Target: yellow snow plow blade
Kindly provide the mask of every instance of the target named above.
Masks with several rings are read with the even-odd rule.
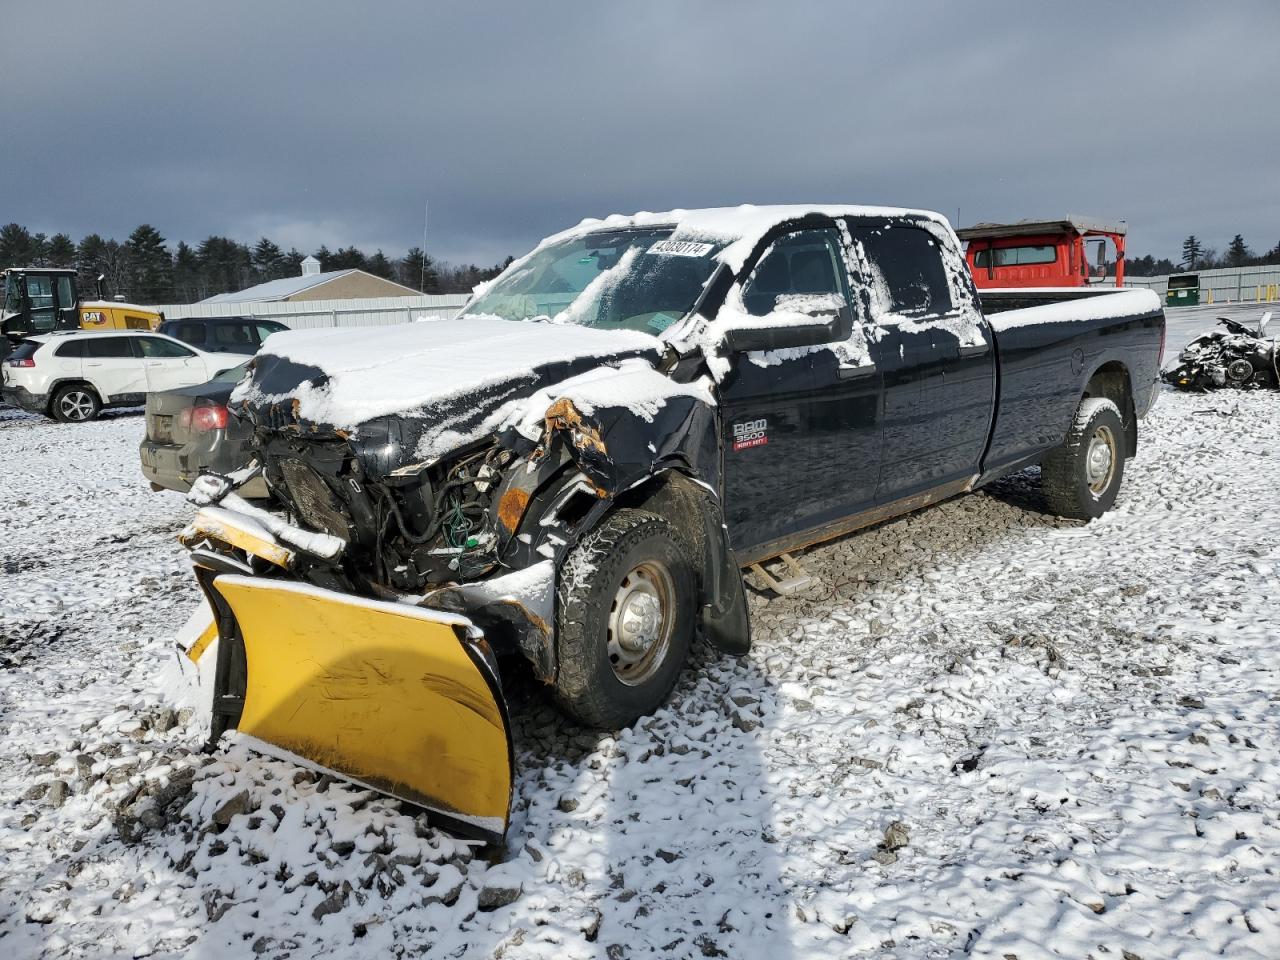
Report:
[[[465,618],[440,611],[370,600],[294,582],[224,574],[212,582],[232,610],[245,648],[246,686],[238,730],[265,752],[317,767],[437,813],[452,829],[497,841],[506,831],[512,785],[512,755],[508,721],[495,674]]]

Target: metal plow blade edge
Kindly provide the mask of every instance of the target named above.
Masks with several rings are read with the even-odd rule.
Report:
[[[229,607],[245,654],[244,705],[236,726],[255,749],[331,773],[431,811],[442,825],[460,834],[500,843],[507,827],[514,771],[509,723],[496,676],[466,619],[443,612],[360,598],[289,581],[224,574],[213,579],[212,586]]]

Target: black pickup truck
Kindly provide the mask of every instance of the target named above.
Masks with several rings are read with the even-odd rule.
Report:
[[[544,241],[476,294],[457,318],[378,329],[281,332],[270,338],[231,402],[254,425],[259,464],[281,517],[270,529],[287,558],[266,566],[236,552],[221,515],[187,537],[189,545],[204,544],[206,568],[302,583],[309,596],[352,597],[463,617],[489,652],[521,653],[571,716],[590,725],[618,727],[657,707],[669,693],[698,633],[727,653],[745,653],[750,635],[741,570],[976,488],[1038,462],[1048,509],[1067,517],[1096,518],[1113,504],[1155,391],[1163,348],[1164,316],[1148,290],[996,291],[979,299],[952,228],[938,214],[882,207],[746,207],[591,220]],[[234,726],[242,703],[232,669],[221,683],[230,705],[220,724]],[[204,503],[235,504],[226,482],[199,490]],[[253,642],[248,630],[227,630],[233,612],[215,602],[227,637]],[[210,543],[236,553],[227,563],[208,559]]]

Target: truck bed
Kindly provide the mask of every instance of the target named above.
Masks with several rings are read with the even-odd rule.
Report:
[[[1043,288],[980,291],[982,306],[994,336],[997,355],[997,402],[991,437],[983,467],[984,479],[1034,461],[1042,451],[1061,444],[1081,396],[1092,378],[1127,372],[1131,395],[1131,410],[1121,412],[1126,419],[1143,417],[1151,405],[1158,380],[1164,332],[1164,315],[1156,294],[1146,289],[1082,288]]]

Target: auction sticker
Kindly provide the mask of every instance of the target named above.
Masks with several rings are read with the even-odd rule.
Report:
[[[713,244],[688,241],[671,240],[658,240],[648,248],[647,253],[694,257],[704,256],[714,249]]]

